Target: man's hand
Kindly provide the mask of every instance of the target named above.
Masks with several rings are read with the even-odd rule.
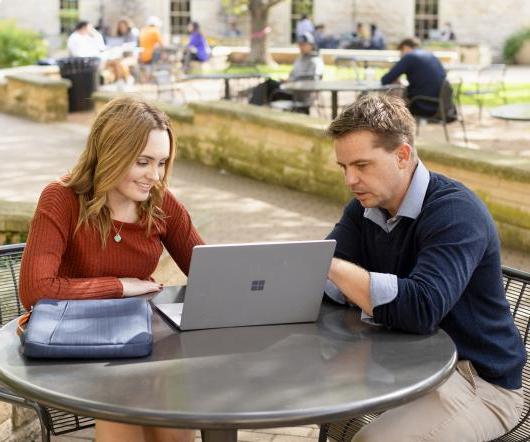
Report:
[[[143,280],[136,278],[118,278],[123,287],[123,297],[129,297],[143,295],[149,293],[158,292],[162,289],[163,285],[152,281],[147,280]]]
[[[369,272],[354,264],[338,258],[333,258],[331,264],[328,277],[342,292],[349,300],[357,305],[366,313],[370,315],[373,315],[370,293],[370,277]]]

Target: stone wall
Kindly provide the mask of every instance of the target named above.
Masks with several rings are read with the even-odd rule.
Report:
[[[65,120],[68,112],[68,88],[72,85],[69,80],[58,78],[54,78],[36,74],[20,73],[16,74],[5,75],[4,80],[0,81],[0,110],[4,112],[22,116],[41,122],[56,121]]]
[[[495,55],[500,55],[504,42],[509,35],[523,27],[530,27],[530,2],[526,0],[511,0],[493,1],[469,0],[464,2],[460,0],[445,0],[440,2],[440,23],[451,21],[455,33],[459,42],[479,42],[491,46]]]
[[[172,119],[178,141],[179,155],[205,164],[224,169],[260,180],[319,195],[341,202],[347,202],[352,196],[343,183],[342,173],[336,165],[331,142],[323,134],[328,121],[297,114],[285,113],[271,109],[224,101],[189,104],[192,114],[187,108],[160,104]],[[470,150],[445,144],[433,145],[418,145],[419,155],[430,169],[462,181],[484,200],[496,220],[504,246],[530,253],[530,160],[491,153]],[[98,109],[112,97],[97,92],[93,97]]]
[[[35,412],[31,409],[17,406],[13,406],[4,402],[0,402],[0,442],[17,442],[24,441],[24,442],[40,440],[40,425]]]

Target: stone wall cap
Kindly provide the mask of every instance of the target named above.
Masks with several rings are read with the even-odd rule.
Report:
[[[165,112],[171,118],[178,121],[184,121],[189,123],[193,122],[193,112],[187,106],[181,105],[176,105],[160,101],[146,100],[153,103],[158,108]],[[91,97],[94,102],[103,102],[105,103],[119,96],[134,96],[134,94],[129,93],[106,91],[98,91],[93,93]],[[144,99],[139,94],[138,97]]]
[[[530,158],[524,158],[516,156],[500,154],[493,152],[472,150],[462,147],[441,143],[434,143],[430,142],[429,144],[418,143],[417,146],[420,158],[437,162],[450,166],[460,167],[467,170],[498,176],[508,180],[530,183]]]
[[[67,79],[60,78],[60,79],[55,78],[51,78],[47,76],[43,75],[28,73],[21,73],[17,74],[9,74],[4,77],[8,80],[13,80],[40,86],[55,87],[67,88],[71,87],[71,81]]]
[[[329,122],[323,119],[312,117],[306,115],[289,112],[285,112],[267,107],[263,107],[240,103],[236,103],[232,101],[222,100],[218,101],[196,102],[187,104],[196,112],[212,112],[221,115],[228,115],[239,120],[254,122],[262,125],[276,128],[280,128],[293,133],[308,133],[314,136],[325,138],[325,130]]]

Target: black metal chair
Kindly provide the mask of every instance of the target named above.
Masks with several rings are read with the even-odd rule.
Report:
[[[50,433],[57,436],[93,426],[96,422],[90,417],[79,416],[60,410],[49,407],[45,407],[33,401],[23,398],[9,388],[0,383],[0,401],[7,402],[15,405],[33,409],[36,413],[40,421],[42,442],[50,442]],[[19,300],[19,292],[18,287],[20,264],[25,244],[0,245],[0,327],[22,314],[26,311]]]
[[[474,88],[464,91],[460,91],[457,95],[457,99],[460,104],[461,97],[465,96],[468,97],[477,103],[479,110],[479,122],[482,121],[482,113],[484,102],[489,98],[501,98],[506,105],[507,101],[505,86],[506,64],[492,64],[483,67],[478,70]]]
[[[530,273],[525,272],[503,266],[503,281],[506,294],[516,326],[520,332],[527,350],[530,354],[530,342],[528,338],[530,327]],[[321,426],[319,441],[324,442],[328,439],[338,442],[350,442],[357,432],[365,425],[373,421],[380,413],[374,413],[357,417],[350,420],[327,424]],[[518,424],[514,428],[493,442],[527,442],[530,438],[530,358],[523,369],[524,407],[523,412]]]
[[[409,102],[409,107],[413,107],[415,103],[422,102],[436,104],[438,108],[437,112],[431,117],[415,116],[417,123],[417,135],[419,135],[420,123],[421,119],[436,123],[442,123],[446,140],[448,142],[450,142],[449,133],[447,128],[447,124],[457,120],[461,124],[465,143],[468,143],[464,119],[461,106],[456,107],[455,103],[460,102],[456,99],[461,94],[462,80],[454,80],[452,84],[446,78],[442,83],[438,97],[423,96],[419,95],[412,98]]]

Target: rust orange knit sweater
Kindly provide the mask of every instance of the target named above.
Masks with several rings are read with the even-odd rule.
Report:
[[[111,231],[106,247],[102,248],[99,233],[91,227],[83,226],[74,234],[79,212],[79,203],[74,191],[56,182],[48,185],[41,194],[31,226],[22,260],[20,274],[20,299],[27,310],[40,299],[69,299],[114,298],[123,296],[123,288],[118,278],[131,277],[148,280],[156,267],[164,246],[184,273],[188,274],[192,250],[195,245],[204,243],[192,223],[188,213],[169,191],[165,191],[162,207],[166,218],[159,232],[154,227],[147,237],[145,227],[137,223],[124,223],[120,230],[121,242],[117,243],[113,239],[115,233]],[[116,227],[121,226],[121,222],[115,222]]]

